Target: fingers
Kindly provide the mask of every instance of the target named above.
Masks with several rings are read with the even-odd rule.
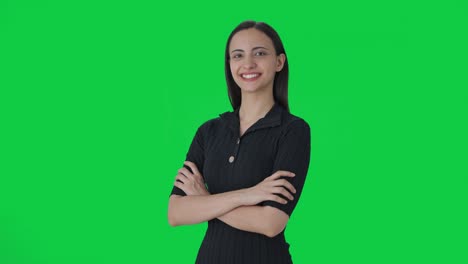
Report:
[[[280,177],[284,177],[284,176],[292,178],[296,175],[292,172],[288,171],[284,171],[280,170],[281,171],[278,171],[273,174],[265,179],[265,181],[269,181],[272,182],[273,185],[271,186],[282,186],[286,188],[292,193],[296,193],[296,189],[295,188],[288,180],[284,179],[279,179]]]
[[[179,175],[180,174],[182,174],[188,178],[192,177],[192,173],[187,169],[184,167],[178,170]]]
[[[183,184],[188,183],[190,180],[191,174],[186,168],[182,168],[178,170],[178,174],[176,176],[176,183],[180,183],[177,181],[179,181]],[[176,186],[180,188],[180,187],[176,185]]]
[[[275,181],[274,180],[273,186],[282,186],[286,188],[292,193],[296,193],[296,189],[295,188],[288,180],[284,179],[280,179]]]
[[[270,194],[275,194],[272,196],[270,196],[270,199],[279,203],[285,204],[289,201],[283,198],[286,198],[290,200],[294,200],[294,195],[297,191],[295,187],[290,183],[289,179],[281,178],[279,177],[287,177],[291,178],[295,176],[295,173],[288,171],[279,170],[274,173],[269,177],[265,179],[268,183],[267,184]]]
[[[283,176],[290,177],[294,177],[295,175],[295,173],[288,171],[284,171],[280,170],[278,171],[277,171],[270,176],[265,179],[266,180],[275,180]]]
[[[185,184],[181,183],[183,182],[175,181],[174,186],[178,187],[180,189],[185,192],[187,192]]]
[[[286,204],[287,202],[288,201],[284,199],[277,195],[272,195],[268,197],[268,200],[274,201],[282,204]]]
[[[198,169],[196,165],[194,165],[196,164],[190,161],[185,161],[184,164],[190,167],[193,173],[193,174],[197,175],[201,175],[201,174]]]
[[[284,195],[283,196],[288,198],[290,200],[294,200],[294,198],[292,194],[282,187],[277,187],[273,189],[273,193],[278,194]]]
[[[176,177],[176,182],[181,181],[179,182],[186,183],[188,179],[185,175],[181,174],[177,174]]]
[[[190,168],[190,170],[184,166],[177,171],[178,172],[176,176],[174,185],[182,190],[187,193],[191,190],[192,187],[198,183],[203,182],[203,179],[195,163],[189,161],[185,161],[184,164]]]

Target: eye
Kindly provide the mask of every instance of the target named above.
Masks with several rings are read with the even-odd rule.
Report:
[[[262,51],[258,51],[260,52],[256,52],[255,55],[258,56],[262,56],[266,55],[266,53]]]
[[[235,54],[231,57],[234,59],[237,59],[242,57],[242,55],[240,54]]]

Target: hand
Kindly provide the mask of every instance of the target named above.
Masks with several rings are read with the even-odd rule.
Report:
[[[245,206],[246,205],[256,205],[261,202],[268,200],[275,201],[279,203],[286,204],[288,201],[282,198],[278,195],[279,193],[290,200],[295,199],[291,193],[296,193],[296,189],[294,187],[290,182],[285,179],[278,179],[283,176],[289,177],[293,177],[296,175],[294,173],[287,171],[280,171],[282,170],[276,172],[259,183],[253,187],[246,189],[246,190],[243,196]]]
[[[189,161],[185,161],[184,164],[190,167],[193,173],[184,167],[178,170],[178,174],[176,176],[176,180],[174,185],[184,191],[188,195],[207,195],[211,194],[207,191],[203,177],[194,163]]]

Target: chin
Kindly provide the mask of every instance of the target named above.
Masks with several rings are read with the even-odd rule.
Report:
[[[251,93],[262,92],[260,91],[265,90],[261,88],[263,87],[256,86],[258,85],[252,86],[245,86],[245,84],[242,88],[242,86],[239,86],[242,92]]]

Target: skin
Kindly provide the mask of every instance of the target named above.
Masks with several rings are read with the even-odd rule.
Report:
[[[279,177],[284,176],[295,177],[294,173],[286,171],[278,171],[265,179],[260,183],[253,187],[246,189],[242,202],[245,205],[254,205],[267,200],[274,200],[283,203],[287,203],[287,201],[271,193],[277,193],[283,195],[293,201],[293,197],[290,192],[295,193],[296,191],[292,184],[284,179],[278,179]],[[184,164],[190,167],[194,174],[185,168],[181,168],[175,179],[183,182],[176,181],[175,185],[183,190],[188,195],[211,195],[206,189],[203,177],[194,163],[189,161],[185,161]],[[291,191],[289,192],[280,186],[284,186]]]
[[[193,162],[185,161],[184,164],[190,167],[193,173],[183,167],[178,170],[174,185],[184,191],[188,196],[171,195],[168,213],[169,223],[173,226],[198,223],[217,218],[229,225],[242,230],[263,234],[270,237],[274,237],[282,231],[290,217],[281,210],[268,206],[255,206],[261,202],[270,200],[285,204],[289,202],[276,194],[281,194],[290,200],[294,199],[293,195],[297,190],[286,180],[279,177],[294,177],[294,173],[287,171],[278,171],[267,177],[261,182],[252,187],[224,193],[211,195],[206,189],[202,174]],[[236,32],[231,41],[229,48],[231,72],[235,81],[241,89],[242,99],[239,111],[240,123],[240,135],[244,134],[247,129],[265,115],[274,106],[273,87],[274,75],[283,68],[285,60],[285,54],[276,55],[273,43],[269,37],[262,32],[253,28]],[[254,81],[248,81],[241,77],[245,73],[257,73],[261,75]]]
[[[273,90],[273,82],[275,74],[283,69],[285,58],[285,54],[276,55],[273,43],[269,37],[262,32],[253,28],[240,31],[233,36],[229,48],[231,72],[235,81],[241,89],[242,100],[239,112],[241,129],[241,135],[253,124],[270,110],[274,103]],[[261,73],[259,79],[254,82],[247,81],[241,77],[241,73],[252,73],[250,72]]]

